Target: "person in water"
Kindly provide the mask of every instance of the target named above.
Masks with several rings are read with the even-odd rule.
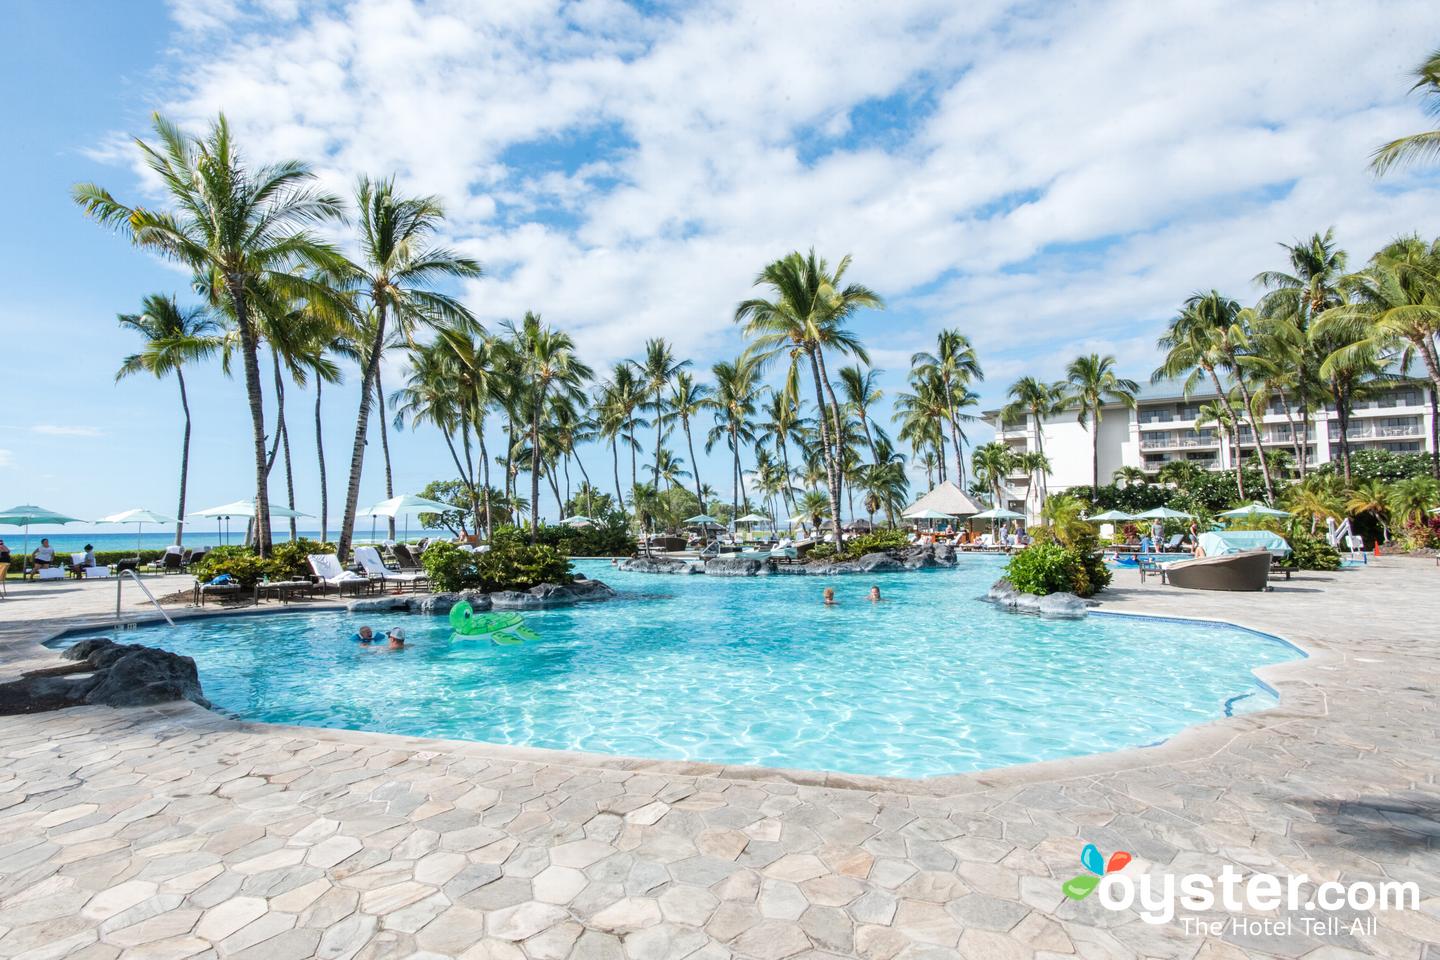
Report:
[[[367,625],[362,625],[355,634],[351,637],[351,641],[364,645],[370,644],[375,640],[373,629]]]
[[[868,598],[872,602],[884,602],[878,585],[872,585]]]
[[[388,649],[393,650],[399,650],[405,648],[405,633],[403,628],[393,628],[388,635]]]
[[[823,604],[829,606],[837,605],[834,589],[827,587],[823,593]]]

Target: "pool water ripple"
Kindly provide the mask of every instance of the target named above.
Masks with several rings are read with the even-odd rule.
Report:
[[[207,697],[240,718],[634,756],[912,777],[954,773],[1152,744],[1196,723],[1274,705],[1274,695],[1255,680],[1252,669],[1301,656],[1288,644],[1239,628],[1122,616],[1057,622],[1006,613],[976,599],[1000,573],[996,558],[966,556],[957,570],[822,579],[785,576],[745,579],[620,574],[604,561],[581,561],[576,567],[622,591],[622,600],[524,615],[539,640],[504,647],[483,639],[453,637],[446,619],[316,612],[184,622],[174,628],[146,627],[129,638],[195,657]],[[401,653],[364,651],[347,639],[360,623],[405,627],[411,642]],[[819,596],[825,586],[835,586],[841,604],[826,609]],[[864,597],[872,583],[880,586],[888,602],[872,605]]]

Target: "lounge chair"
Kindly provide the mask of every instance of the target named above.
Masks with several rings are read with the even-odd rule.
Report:
[[[1190,589],[1226,591],[1263,591],[1267,589],[1272,560],[1270,551],[1262,549],[1217,556],[1206,556],[1180,561],[1167,565],[1164,571],[1166,579],[1173,586]]]
[[[1176,551],[1182,542],[1184,534],[1174,534],[1161,546],[1158,552],[1168,553]]]
[[[424,568],[420,561],[407,544],[398,543],[391,549],[401,571],[424,572]]]
[[[422,582],[428,582],[428,577],[423,573],[390,570],[382,561],[378,552],[373,546],[356,547],[354,553],[355,557],[369,577],[380,580],[382,589],[391,584],[395,584],[398,591],[408,584],[411,589],[418,592],[419,586]]]
[[[342,596],[348,589],[351,593],[368,592],[370,579],[344,569],[335,554],[317,554],[306,557],[322,591],[332,589]]]

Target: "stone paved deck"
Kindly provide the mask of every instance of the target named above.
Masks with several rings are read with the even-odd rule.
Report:
[[[1392,559],[1365,570],[1299,577],[1268,595],[1195,595],[1121,576],[1105,608],[1182,616],[1215,616],[1292,638],[1315,656],[1264,673],[1283,695],[1280,709],[1196,728],[1157,748],[924,781],[879,781],[506,750],[481,745],[237,723],[188,704],[149,710],[82,709],[0,720],[0,957],[230,957],[703,958],[820,956],[1018,958],[1440,957],[1440,715],[1436,707],[1440,572],[1433,563]],[[1201,937],[1062,897],[1059,882],[1079,872],[1078,849],[1086,841],[1136,854],[1131,870],[1216,873],[1223,866],[1324,879],[1416,880],[1424,897],[1420,911],[1380,912],[1375,934]],[[60,629],[59,615],[113,614],[113,586],[80,584],[46,597],[15,587],[0,605],[0,680],[54,658],[35,641]]]

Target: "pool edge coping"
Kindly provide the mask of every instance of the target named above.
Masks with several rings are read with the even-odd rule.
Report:
[[[1096,778],[1143,768],[1195,764],[1221,753],[1235,740],[1303,719],[1328,715],[1328,697],[1316,682],[1283,675],[1325,667],[1343,654],[1233,620],[1139,610],[1094,610],[1098,615],[1168,620],[1241,629],[1283,642],[1303,654],[1298,658],[1255,668],[1250,672],[1263,685],[1275,691],[1280,701],[1272,707],[1236,716],[1223,716],[1187,727],[1157,744],[931,777],[906,778],[775,767],[635,757],[338,728],[306,726],[240,719],[186,700],[146,707],[108,709],[145,711],[160,716],[253,735],[307,736],[322,741],[414,751],[439,751],[477,758],[594,770],[620,770],[628,773],[715,779],[739,782],[781,782],[802,786],[915,796],[955,796],[1000,788],[1015,788],[1037,783]],[[0,640],[30,642],[33,657],[59,654],[47,644],[70,633],[114,627],[112,618],[76,618],[42,621],[0,631]],[[175,621],[310,612],[344,612],[344,603],[321,602],[263,608],[170,611]],[[139,627],[165,622],[158,614],[148,614],[127,621]],[[0,673],[10,674],[14,664],[0,661]]]

